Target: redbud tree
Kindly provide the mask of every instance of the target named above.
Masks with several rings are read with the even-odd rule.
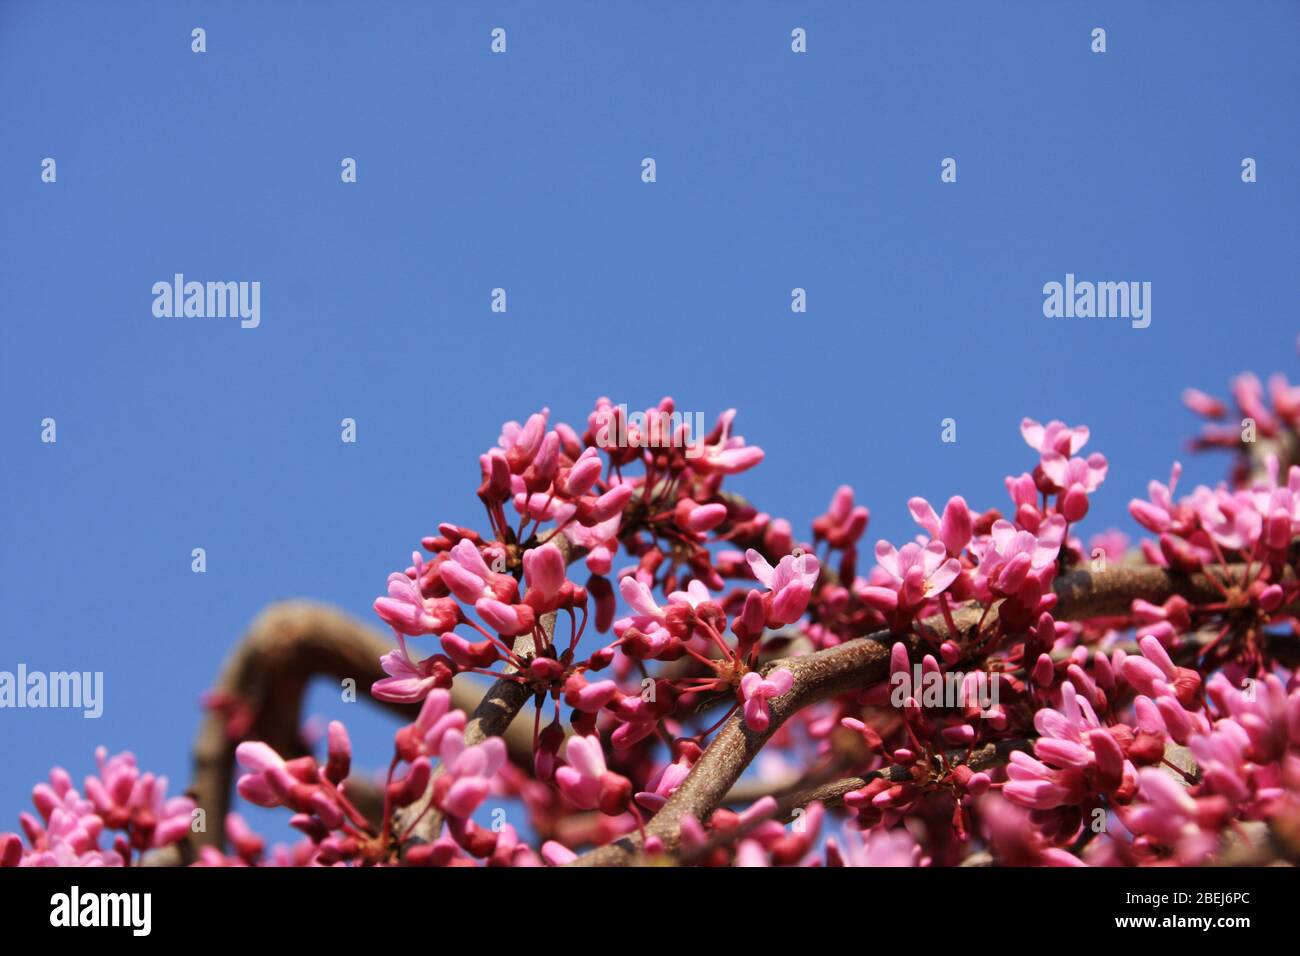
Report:
[[[734,410],[701,435],[668,399],[639,414],[600,398],[581,432],[542,411],[507,425],[479,462],[480,526],[438,525],[373,605],[393,644],[333,612],[296,604],[262,620],[211,693],[189,794],[167,797],[167,780],[140,771],[132,754],[98,754],[99,769],[78,788],[62,768],[36,787],[19,833],[0,834],[0,862],[7,866],[120,864],[503,866],[616,865],[786,866],[1135,865],[1263,862],[1300,857],[1300,688],[1296,615],[1300,602],[1300,387],[1243,374],[1231,384],[1234,406],[1192,389],[1183,398],[1208,423],[1192,447],[1232,452],[1230,476],[1218,486],[1179,490],[1179,465],[1128,507],[1142,535],[1081,529],[1109,467],[1084,426],[1024,419],[1025,459],[1010,466],[1003,502],[908,500],[918,534],[900,545],[881,540],[862,553],[870,514],[845,484],[805,535],[725,487],[730,477],[761,465],[764,453],[734,432]],[[390,751],[367,759],[388,769],[379,785],[354,772],[347,729],[333,721],[314,756],[296,732],[301,689],[311,675],[374,673],[369,693],[404,716]],[[237,761],[240,799],[284,810],[301,841],[271,848],[228,804]],[[211,833],[193,826],[197,809],[220,815]]]

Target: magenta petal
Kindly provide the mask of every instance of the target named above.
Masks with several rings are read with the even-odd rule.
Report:
[[[453,783],[443,801],[443,809],[448,814],[461,817],[469,817],[488,795],[489,785],[486,779],[474,777],[458,780]]]

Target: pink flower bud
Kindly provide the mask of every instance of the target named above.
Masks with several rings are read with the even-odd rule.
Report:
[[[727,507],[719,502],[697,506],[690,511],[687,523],[688,530],[698,534],[702,534],[716,527],[727,518]]]
[[[568,848],[553,840],[548,840],[543,845],[541,851],[542,858],[549,866],[562,866],[577,859],[577,854]]]
[[[951,497],[944,509],[939,536],[950,555],[958,556],[971,540],[973,529],[972,517],[966,501],[960,496]]]
[[[583,524],[598,524],[622,512],[624,508],[633,496],[634,490],[631,485],[623,484],[615,487],[599,497],[592,503]]]
[[[350,771],[351,749],[349,737],[344,725],[338,721],[330,721],[327,732],[328,759],[325,771],[326,778],[337,785],[346,779]]]
[[[264,807],[272,807],[279,806],[281,802],[280,797],[263,774],[245,774],[239,778],[236,788],[239,795],[245,800],[252,804]]]
[[[1275,583],[1267,586],[1260,593],[1258,599],[1259,608],[1267,613],[1275,611],[1281,606],[1284,598],[1284,589],[1279,585]]]
[[[859,592],[859,597],[867,604],[876,610],[888,614],[898,609],[898,592],[892,589],[875,586],[863,587]]]
[[[530,631],[535,623],[535,614],[527,604],[513,605],[490,598],[483,598],[475,603],[475,610],[485,622],[502,636],[513,636]],[[446,637],[444,637],[444,646],[446,646]]]
[[[1182,394],[1182,402],[1193,412],[1207,418],[1217,419],[1222,417],[1226,410],[1222,402],[1204,392],[1194,388],[1186,388]]]
[[[1130,502],[1129,512],[1136,521],[1148,530],[1158,534],[1167,531],[1170,526],[1170,520],[1168,512],[1149,502],[1135,499]]]
[[[560,549],[551,542],[525,552],[523,562],[528,584],[530,590],[536,589],[544,599],[548,599],[556,594],[564,585],[566,578],[565,562]]]
[[[564,492],[573,497],[578,497],[586,493],[601,474],[602,464],[599,453],[594,449],[588,449],[575,463],[569,473]]]
[[[536,680],[554,680],[563,675],[565,667],[560,662],[551,658],[538,657],[529,662],[528,673]]]
[[[465,669],[490,667],[501,656],[497,646],[491,641],[486,639],[480,642],[472,643],[456,634],[442,635],[441,642],[447,653],[458,666]],[[496,627],[494,620],[489,620],[490,625]],[[484,603],[498,603],[485,601]],[[484,619],[489,619],[486,614]]]
[[[1081,520],[1087,515],[1089,508],[1089,502],[1087,492],[1082,484],[1075,483],[1070,486],[1061,497],[1061,512],[1067,520],[1073,523]]]
[[[1036,661],[1032,671],[1032,677],[1036,685],[1043,688],[1050,688],[1054,680],[1054,667],[1051,657],[1046,654],[1041,654]]]
[[[317,817],[327,829],[332,830],[342,827],[344,820],[343,813],[337,804],[322,790],[318,788],[312,794],[309,799],[309,804]]]

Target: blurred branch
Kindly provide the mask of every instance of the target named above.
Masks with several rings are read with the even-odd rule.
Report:
[[[177,852],[161,851],[150,858],[153,864],[175,864],[193,859],[199,846],[224,846],[224,819],[230,808],[235,769],[234,751],[241,740],[262,739],[288,759],[308,752],[300,734],[303,697],[311,680],[320,677],[355,680],[358,695],[367,698],[370,684],[385,676],[378,659],[394,647],[378,633],[345,613],[326,605],[305,600],[273,604],[260,614],[225,663],[212,692],[240,707],[245,725],[234,735],[230,734],[232,716],[228,711],[211,709],[203,716],[193,750],[194,770],[188,792],[206,813],[207,829],[191,835]],[[508,720],[496,730],[504,736],[512,760],[527,768],[532,766],[531,732],[528,727],[508,728]],[[461,677],[452,688],[452,706],[468,710],[478,706],[483,684]],[[408,722],[419,711],[416,706],[374,701]],[[346,786],[363,800],[373,784],[355,776]]]

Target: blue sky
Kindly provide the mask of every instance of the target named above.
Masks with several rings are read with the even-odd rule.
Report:
[[[1112,467],[1085,529],[1127,528],[1126,501],[1166,474],[1195,423],[1177,399],[1186,384],[1216,391],[1242,369],[1295,371],[1300,203],[1300,4],[1178,3],[795,4],[49,3],[0,1],[0,411],[5,490],[0,528],[0,669],[103,670],[106,712],[98,721],[61,711],[0,710],[0,829],[9,828],[54,759],[81,779],[96,744],[135,749],[144,764],[185,785],[199,694],[258,610],[290,596],[324,599],[366,619],[386,576],[441,519],[480,525],[476,459],[504,422],[543,407],[578,426],[599,394],[642,408],[671,393],[686,411],[740,408],[739,431],[769,455],[735,487],[804,531],[839,483],[851,483],[874,513],[867,539],[911,535],[906,498],[963,493],[978,508],[1004,505],[1003,477],[1033,465],[1016,429],[1022,415],[1087,423]],[[151,286],[179,271],[191,279],[260,281],[262,324],[153,317]],[[1042,285],[1065,277],[1152,282],[1152,323],[1043,317]],[[319,687],[310,711],[348,718],[364,763],[386,763],[391,724]],[[1198,459],[1192,479],[1217,479],[1223,460]],[[489,52],[489,31],[507,29],[508,53]],[[357,159],[358,183],[340,183],[341,158]],[[791,28],[807,29],[808,53],[790,52]],[[1257,159],[1259,182],[1241,183],[1241,158]],[[791,288],[807,288],[808,312],[790,312]],[[356,445],[339,441],[341,418],[358,421]],[[492,288],[507,289],[508,313],[489,311]],[[957,183],[939,182],[944,157],[958,160]],[[44,417],[57,419],[57,444],[40,443]],[[943,418],[958,420],[957,443],[939,441]],[[208,572],[190,572],[192,548],[206,548]],[[207,29],[207,53],[190,52],[193,27]],[[1107,53],[1089,52],[1095,26],[1107,29]],[[40,182],[43,158],[57,159],[58,182]],[[657,183],[639,178],[645,156],[656,158]]]

